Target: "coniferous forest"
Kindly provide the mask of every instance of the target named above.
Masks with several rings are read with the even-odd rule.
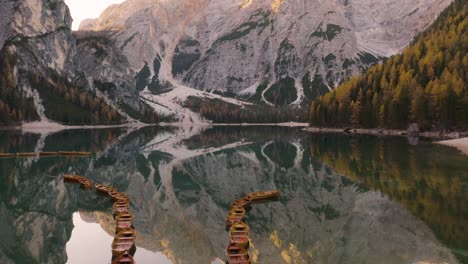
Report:
[[[31,85],[37,88],[45,108],[45,115],[51,119],[67,125],[75,125],[118,124],[122,122],[122,118],[118,112],[112,108],[102,99],[84,89],[78,88],[51,71],[46,74],[37,69],[35,73],[21,72],[19,74],[27,75]],[[0,53],[0,79],[0,125],[15,125],[19,124],[23,121],[32,121],[39,120],[39,116],[35,108],[33,98],[25,90],[20,89],[14,74],[16,58],[11,56],[6,52]]]
[[[468,84],[467,80],[468,70],[468,6],[465,0],[455,0],[438,18],[433,25],[424,32],[418,35],[410,46],[403,52],[392,57],[380,64],[373,67],[366,73],[358,77],[353,78],[328,94],[320,97],[311,104],[309,115],[310,126],[337,127],[343,127],[350,126],[354,127],[373,128],[379,127],[383,128],[404,129],[411,123],[417,123],[423,130],[454,129],[466,129],[468,125]]]

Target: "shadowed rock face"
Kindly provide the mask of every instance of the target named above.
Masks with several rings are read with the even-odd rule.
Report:
[[[119,32],[114,38],[136,72],[146,64],[158,59],[162,63],[152,74],[163,80],[171,80],[175,75],[187,85],[198,89],[236,94],[244,90],[256,91],[247,88],[264,84],[269,87],[291,77],[295,81],[289,89],[294,90],[295,97],[310,96],[327,86],[332,88],[345,79],[364,70],[382,58],[399,52],[409,43],[416,33],[427,27],[448,4],[451,0],[435,1],[371,1],[367,0],[337,1],[271,0],[267,1],[247,0],[226,1],[222,0],[168,1],[128,0],[121,4],[109,7],[100,18],[83,22],[80,30],[110,30]]]
[[[44,105],[46,100],[52,100],[48,94],[42,91],[40,86],[46,86],[49,90],[58,89],[61,93],[56,100],[65,98],[66,90],[76,88],[80,91],[85,91],[101,98],[112,108],[123,109],[119,112],[129,120],[140,119],[136,113],[147,114],[150,118],[150,109],[139,98],[133,79],[133,73],[129,68],[128,62],[106,36],[99,36],[79,35],[78,45],[76,40],[71,31],[72,19],[67,5],[61,0],[28,0],[22,1],[0,0],[0,51],[1,67],[8,69],[9,80],[14,83],[12,89],[23,97],[28,98],[33,98],[34,107],[38,114],[37,118],[46,120]],[[15,104],[16,111],[26,111]],[[2,89],[7,89],[6,84],[2,82]],[[96,44],[100,53],[96,54]],[[131,118],[126,114],[130,112]],[[85,111],[90,109],[80,109]]]
[[[309,144],[304,133],[294,129],[250,128],[219,128],[204,130],[148,129],[130,133],[100,131],[92,137],[107,144],[91,143],[96,149],[97,155],[90,159],[64,159],[50,158],[12,164],[0,159],[0,167],[9,180],[0,184],[1,193],[0,221],[7,226],[15,226],[14,232],[4,230],[5,236],[16,240],[15,244],[0,244],[0,257],[14,263],[21,263],[11,253],[23,252],[32,259],[29,263],[65,263],[66,257],[64,249],[72,230],[72,214],[76,211],[103,211],[94,215],[84,214],[89,221],[98,221],[109,234],[113,229],[107,200],[48,177],[66,171],[81,173],[96,181],[115,186],[130,195],[132,209],[136,217],[135,227],[138,232],[137,245],[152,251],[162,252],[174,263],[210,263],[217,257],[223,258],[227,237],[224,227],[224,218],[231,201],[252,191],[278,188],[283,192],[279,201],[255,205],[251,209],[246,220],[251,228],[252,256],[256,263],[416,263],[425,261],[433,263],[457,263],[451,252],[438,242],[432,231],[425,224],[400,204],[391,200],[383,193],[371,191],[356,179],[352,181],[336,172],[324,163],[312,149],[321,146],[318,142],[331,139],[322,136]],[[60,144],[59,139],[67,142],[75,134],[50,135],[44,147],[49,150],[51,143]],[[391,142],[405,148],[406,142]],[[31,240],[27,234],[31,232],[35,234]]]

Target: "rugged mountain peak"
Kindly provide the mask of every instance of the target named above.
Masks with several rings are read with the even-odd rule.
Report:
[[[60,29],[71,29],[72,19],[69,10],[65,3],[61,0],[55,0],[51,1],[43,0],[40,1],[36,0],[27,0],[23,1],[8,1],[13,3],[14,9],[16,10],[14,19],[12,25],[14,31],[18,34],[22,34],[28,37],[32,37],[54,32]]]
[[[133,70],[138,71],[146,65],[158,65],[150,68],[152,78],[171,82],[174,77],[188,86],[207,91],[215,91],[230,95],[241,95],[257,99],[271,105],[286,104],[299,104],[305,99],[310,99],[333,88],[345,79],[366,69],[381,58],[399,52],[420,31],[429,25],[441,10],[449,4],[451,0],[427,1],[377,0],[336,0],[332,1],[276,0],[265,1],[249,0],[225,1],[221,0],[171,1],[126,0],[123,4],[110,6],[97,20],[89,20],[82,23],[81,29],[117,31],[113,37],[127,58]]]
[[[36,0],[17,1],[1,0],[2,15],[0,32],[0,43],[2,48],[6,40],[17,42],[22,40],[27,41],[30,46],[30,51],[34,52],[36,57],[53,69],[62,73],[65,71],[67,58],[73,55],[73,42],[70,37],[70,31],[72,20],[68,8],[64,2],[60,0],[56,1]],[[54,42],[55,48],[48,50],[48,45],[44,44],[49,41]]]
[[[22,1],[0,0],[0,23],[0,90],[4,91],[0,96],[0,124],[18,124],[22,121],[39,121],[47,122],[54,121],[67,124],[102,124],[119,123],[125,121],[142,120],[155,121],[155,117],[149,107],[140,101],[127,60],[106,36],[79,34],[79,47],[71,31],[72,19],[68,8],[62,0],[30,0]]]

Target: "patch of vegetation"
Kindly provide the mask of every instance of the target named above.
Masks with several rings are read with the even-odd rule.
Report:
[[[197,202],[199,199],[201,191],[201,187],[194,181],[189,174],[184,171],[174,168],[172,175],[172,182],[174,191],[176,196],[178,200],[183,206],[188,207]]]
[[[267,156],[276,164],[277,164],[282,168],[289,169],[293,167],[294,167],[294,158],[296,155],[296,148],[288,142],[281,141],[277,141],[273,144],[271,144],[266,147],[264,151]]]
[[[275,62],[275,73],[279,76],[281,76],[287,74],[287,69],[290,67],[298,60],[294,45],[290,44],[288,39],[286,37],[281,43],[278,52],[277,58]]]
[[[326,35],[328,41],[330,41],[334,39],[337,35],[341,33],[342,29],[340,26],[332,24],[327,24],[327,28]]]
[[[236,83],[240,84],[243,83],[243,79],[242,77],[228,76],[227,79],[227,86],[230,87],[234,84]]]
[[[380,58],[373,55],[369,53],[365,52],[363,53],[358,53],[359,59],[363,64],[373,65],[379,62]]]
[[[246,52],[247,48],[245,44],[237,43],[236,45],[236,49],[237,49],[244,53]]]
[[[326,94],[329,90],[325,84],[323,79],[321,75],[317,74],[314,77],[312,81],[311,80],[310,76],[310,72],[307,72],[302,79],[302,84],[304,91],[305,98],[311,101],[322,95]]]
[[[225,102],[219,99],[204,99],[191,96],[184,102],[184,106],[195,112],[199,113],[207,119],[217,123],[276,123],[294,121],[301,122],[305,121],[301,115],[308,111],[306,109],[302,109],[287,107],[270,107],[266,105],[251,105],[241,106]]]
[[[236,29],[232,32],[220,38],[217,42],[220,42],[233,40],[238,39],[249,34],[253,29],[259,28],[262,30],[267,27],[270,23],[269,15],[271,14],[271,11],[258,10],[257,12],[253,14],[248,22],[242,24]]]
[[[347,69],[351,67],[351,66],[355,64],[356,63],[352,60],[346,58],[343,63],[342,67],[345,69]]]
[[[287,77],[281,79],[271,86],[265,94],[265,98],[270,102],[276,105],[288,105],[293,102],[297,99],[297,92],[294,79]]]
[[[72,34],[76,41],[78,45],[85,43],[94,48],[99,48],[100,45],[111,45],[113,42],[111,38],[111,35],[115,33],[112,31],[74,31]]]
[[[264,90],[268,87],[268,83],[266,82],[262,82],[257,88],[255,94],[248,98],[249,101],[254,102],[260,102],[262,98],[262,96],[261,96]]]
[[[151,108],[150,106],[145,105],[144,112],[145,113],[142,113],[136,110],[127,104],[123,102],[119,102],[119,107],[127,114],[132,118],[148,124],[155,123],[162,121],[162,117],[158,116]]]
[[[49,9],[53,11],[57,8],[58,4],[57,2],[49,2],[48,7],[49,5]]]
[[[317,207],[316,207],[312,209],[313,212],[320,215],[324,215],[327,220],[332,220],[336,219],[340,217],[340,214],[338,210],[333,207],[329,204],[328,204]]]
[[[323,188],[329,192],[332,192],[335,188],[331,181],[331,180],[326,179],[322,182],[321,187]]]
[[[137,34],[138,36],[138,33],[134,33],[133,35],[126,40],[125,41],[121,46],[120,49],[122,49],[122,50],[134,39]]]
[[[456,129],[461,130],[468,128],[468,90],[466,68],[468,45],[464,34],[468,29],[468,6],[460,0],[455,0],[438,18],[430,28],[416,37],[413,43],[402,52],[373,67],[360,77],[356,77],[342,84],[332,92],[321,97],[312,103],[310,113],[310,124],[315,126],[358,127],[372,128],[379,127],[398,129],[406,129],[410,123],[417,123],[421,129],[426,130]],[[374,64],[380,59],[368,53],[360,53],[359,60],[364,64]]]
[[[185,72],[197,61],[199,60],[201,56],[201,55],[200,51],[196,53],[178,53],[174,55],[172,63],[172,76],[176,76]]]
[[[327,24],[326,32],[325,30],[324,32],[322,28],[323,24],[320,24],[316,30],[310,36],[322,38],[328,40],[328,41],[332,41],[338,34],[340,34],[343,29],[339,26],[334,24]]]
[[[121,116],[117,112],[96,96],[84,91],[78,91],[80,90],[72,87],[69,91],[61,90],[64,86],[57,86],[62,88],[51,88],[50,83],[43,86],[41,85],[37,86],[45,109],[45,115],[50,119],[60,122],[64,124],[73,125],[104,124],[120,124],[122,120]],[[48,83],[44,81],[43,84]]]
[[[157,76],[154,76],[152,82],[148,85],[148,89],[152,94],[157,95],[169,92],[170,91],[174,88],[173,87],[169,82],[166,81],[160,82]]]
[[[40,119],[35,108],[33,98],[27,96],[25,92],[17,88],[17,81],[13,70],[17,62],[17,58],[11,55],[4,49],[0,54],[0,125],[14,125],[24,121],[32,121]]]
[[[136,157],[136,167],[137,169],[142,175],[145,179],[147,181],[149,177],[151,172],[151,168],[149,166],[149,161],[143,155],[139,153]]]
[[[324,63],[328,65],[331,64],[329,63],[336,60],[336,56],[333,54],[331,53],[327,55],[324,59]]]
[[[158,186],[161,182],[161,178],[159,170],[159,163],[162,161],[166,161],[168,162],[171,158],[171,156],[166,153],[165,153],[158,151],[154,151],[148,156],[148,160],[151,162],[154,169],[154,177],[153,181],[155,186]]]
[[[117,88],[114,83],[110,82],[103,82],[96,80],[93,83],[94,87],[95,87],[100,91],[104,93],[109,93],[116,90]]]
[[[149,84],[149,77],[151,76],[151,72],[149,68],[147,63],[145,63],[145,64],[141,70],[137,73],[135,77],[136,83],[136,89],[139,91],[143,91],[145,87]]]

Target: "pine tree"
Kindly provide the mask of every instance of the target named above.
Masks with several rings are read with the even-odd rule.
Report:
[[[455,0],[439,17],[429,29],[416,36],[415,40],[403,53],[395,55],[382,63],[373,67],[361,76],[352,78],[330,93],[317,98],[310,110],[310,116],[315,118],[322,126],[345,126],[382,127],[404,129],[411,122],[416,122],[426,129],[468,128],[468,112],[467,108],[468,84],[467,78],[468,60],[468,43],[467,39],[468,25],[468,6],[464,0]]]

